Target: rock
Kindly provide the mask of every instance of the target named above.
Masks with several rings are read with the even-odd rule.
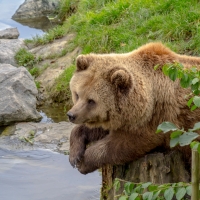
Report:
[[[32,77],[26,69],[27,68],[21,67],[17,68],[11,65],[7,64],[0,64],[0,96],[1,94],[0,103],[0,126],[2,125],[6,125],[10,124],[14,122],[27,121],[37,121],[41,119],[41,115],[37,112],[36,107],[36,101],[37,89],[35,85],[34,81]]]
[[[13,40],[5,39],[0,39],[0,63],[4,63],[14,65],[12,66],[17,66],[17,65],[14,58],[16,52],[21,48],[25,48],[24,41],[21,39],[11,39]]]
[[[59,152],[64,153],[68,153],[69,151],[69,139],[72,128],[76,125],[73,124],[68,122],[50,123],[41,123],[25,122],[23,123],[19,123],[15,125],[6,127],[2,132],[0,139],[0,146],[5,149],[10,150],[16,150],[14,149],[23,150],[28,150],[41,148],[44,149],[48,149]]]
[[[26,0],[17,10],[12,17],[12,19],[26,26],[28,26],[34,28],[40,29],[44,31],[46,31],[50,28],[52,28],[52,25],[54,26],[54,23],[52,24],[47,17],[50,14],[54,14],[55,10],[57,9],[59,4],[59,0]]]
[[[8,29],[2,30],[0,32],[0,39],[17,39],[19,37],[19,33],[17,28],[6,28]]]
[[[46,16],[51,13],[53,13],[58,6],[59,2],[60,1],[54,0],[27,0],[21,5],[20,6],[12,17],[12,19],[19,19],[36,18]]]
[[[52,67],[48,67],[43,71],[44,72],[35,79],[39,82],[40,82],[40,86],[38,100],[39,100],[38,105],[42,106],[44,102],[52,103],[57,100],[52,98],[51,94],[51,90],[53,90],[53,86],[55,83],[56,78],[58,78],[67,68],[71,66],[78,54],[80,54],[81,50],[79,47],[76,48],[72,51],[71,51],[64,56],[58,56],[61,55],[63,51],[64,52],[70,49],[70,44],[71,40],[73,40],[75,36],[74,34],[68,34],[68,35],[60,39],[56,40],[52,43],[36,47],[35,47],[30,50],[29,51],[37,57],[41,56],[44,61],[45,62],[41,63],[41,67],[47,65]],[[64,102],[66,97],[63,95],[59,95],[61,101],[59,102]]]

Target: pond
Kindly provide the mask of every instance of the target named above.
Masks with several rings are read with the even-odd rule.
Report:
[[[25,26],[11,19],[12,16],[18,8],[24,1],[25,0],[0,0],[0,6],[1,10],[0,15],[0,30],[2,30],[11,27],[17,27],[20,34],[19,38],[23,38],[27,39],[37,35],[42,35],[44,32],[42,30],[28,27],[29,26]]]
[[[1,182],[0,187],[0,199],[5,200],[95,200],[99,199],[100,188],[101,178],[99,172],[95,172],[87,175],[86,176],[79,173],[78,170],[72,168],[68,161],[68,156],[47,150],[19,151],[11,151],[5,150],[0,148],[0,178]]]

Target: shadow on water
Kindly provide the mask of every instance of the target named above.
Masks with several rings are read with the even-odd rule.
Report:
[[[0,148],[0,199],[5,200],[95,200],[100,199],[100,186],[101,178],[99,172],[95,172],[86,176],[79,173],[78,170],[72,168],[68,161],[68,156],[47,150],[19,151],[11,151],[5,150]]]

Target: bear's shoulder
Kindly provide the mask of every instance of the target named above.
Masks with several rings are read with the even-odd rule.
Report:
[[[149,43],[140,47],[136,50],[135,49],[134,53],[141,54],[147,54],[158,55],[162,56],[160,55],[165,55],[174,56],[175,54],[176,53],[172,51],[167,47],[160,42],[151,42],[153,43]]]

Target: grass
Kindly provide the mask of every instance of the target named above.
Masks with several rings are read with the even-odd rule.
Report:
[[[58,26],[55,27],[51,29],[45,34],[41,36],[37,35],[35,36],[31,39],[26,39],[25,42],[26,45],[33,44],[33,46],[37,46],[47,44],[52,42],[57,39],[62,38],[65,34],[65,30],[63,26],[58,25]]]
[[[21,48],[16,52],[15,59],[16,60],[18,65],[28,67],[28,66],[32,66],[36,61],[34,60],[36,60],[34,55],[26,50],[25,48]]]
[[[69,101],[70,104],[71,92],[70,94],[69,83],[71,78],[76,68],[75,65],[73,65],[66,69],[65,69],[63,73],[55,80],[55,84],[54,85],[50,90],[51,98],[56,102],[62,103],[63,102]]]
[[[46,44],[69,33],[76,33],[75,39],[71,41],[72,50],[78,46],[81,47],[83,55],[84,54],[92,52],[99,53],[107,53],[114,52],[119,53],[128,52],[148,42],[156,41],[160,41],[164,43],[177,53],[181,53],[193,55],[200,55],[200,2],[195,0],[187,1],[189,0],[121,0],[77,0],[73,1],[65,0],[61,0],[61,3],[58,12],[59,17],[65,20],[62,26],[59,26],[51,30],[41,37],[37,36],[33,38],[32,42],[37,45]],[[52,91],[53,92],[60,95],[65,94],[68,80],[64,78],[67,72],[64,72],[62,82],[56,81],[56,85]],[[59,56],[63,56],[67,51],[65,51]]]
[[[24,48],[20,48],[16,53],[15,55],[15,59],[18,65],[26,67],[29,69],[33,68],[33,67],[35,64],[40,62],[41,60],[42,62],[42,57],[38,56],[40,57],[34,57],[36,56]]]
[[[83,53],[87,53],[94,52],[99,53],[122,52],[130,51],[145,43],[152,41],[161,41],[167,44],[178,52],[189,52],[193,54],[200,54],[199,39],[199,30],[200,2],[193,0],[189,1],[185,0],[141,0],[90,0],[77,0],[73,1],[65,0],[61,0],[61,1],[58,13],[62,19],[65,14],[67,17],[63,25],[54,28],[49,31],[43,36],[39,36],[33,37],[32,42],[36,45],[42,45],[53,41],[56,39],[61,37],[70,32],[76,33],[76,38],[72,41],[74,48],[78,46],[82,48]],[[69,14],[71,8],[74,11]]]
[[[83,50],[83,53],[95,52],[99,53],[122,52],[130,51],[145,43],[152,41],[161,41],[167,44],[175,50],[179,52],[186,52],[190,51],[194,54],[200,53],[200,47],[197,45],[199,40],[199,30],[198,30],[200,10],[200,5],[197,1],[175,0],[157,1],[159,0],[145,0],[141,1],[137,0],[134,1],[130,0],[102,1],[85,1],[81,0],[78,8],[77,13],[71,16],[67,21],[65,26],[68,28],[68,32],[72,31],[78,33],[74,42],[76,46],[81,46]],[[96,6],[101,2],[103,6]],[[90,2],[90,4],[86,4],[85,2]]]

